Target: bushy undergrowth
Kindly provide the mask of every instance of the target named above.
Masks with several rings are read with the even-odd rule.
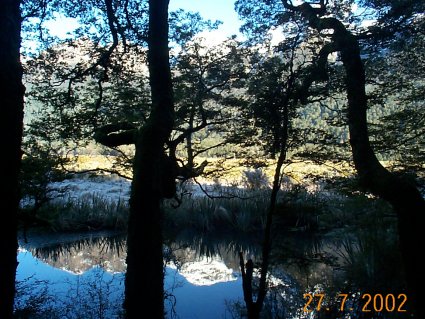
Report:
[[[128,203],[124,199],[117,202],[111,201],[100,195],[93,194],[80,197],[77,199],[69,199],[66,201],[59,201],[51,202],[42,207],[37,213],[37,218],[46,222],[47,225],[54,230],[59,231],[89,230],[108,229],[123,229],[127,226],[128,210]]]
[[[265,221],[265,213],[267,209],[269,200],[268,191],[251,191],[247,190],[243,192],[238,192],[238,197],[228,198],[224,197],[214,198],[210,198],[206,196],[200,196],[184,199],[179,207],[173,208],[169,203],[165,203],[164,208],[167,222],[178,228],[191,227],[204,232],[221,231],[227,231],[229,230],[247,232],[254,231],[261,229]]]
[[[176,201],[170,200],[165,201],[163,206],[165,214],[165,224],[177,230],[188,228],[203,232],[225,231],[250,233],[262,231],[265,221],[270,202],[270,190],[260,171],[246,173],[243,188],[237,185],[225,187],[217,183],[210,187],[210,196],[195,192],[183,197],[179,206],[175,208]],[[274,223],[279,230],[311,231],[337,228],[360,223],[362,216],[367,216],[377,211],[390,211],[389,207],[383,202],[360,194],[354,195],[341,194],[336,190],[330,191],[317,188],[313,192],[307,188],[292,185],[291,187],[286,186],[280,191],[274,217]],[[127,199],[113,201],[99,194],[87,194],[80,197],[66,200],[58,200],[49,202],[37,211],[37,218],[53,230],[61,231],[111,229],[126,230],[129,208]],[[260,180],[262,187],[247,187],[259,184]]]

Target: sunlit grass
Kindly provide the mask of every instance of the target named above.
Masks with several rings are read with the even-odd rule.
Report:
[[[241,179],[244,171],[253,169],[245,164],[245,159],[232,158],[226,160],[219,158],[207,158],[197,157],[195,163],[199,165],[205,160],[209,163],[202,176],[198,177],[198,180],[203,183],[211,183],[216,179],[223,185],[231,185],[237,183],[241,183]],[[284,174],[295,181],[302,183],[307,178],[314,176],[319,176],[323,178],[330,178],[336,176],[349,176],[354,174],[354,168],[348,163],[342,163],[325,162],[321,164],[310,161],[295,161],[285,165]],[[124,175],[131,176],[131,170],[120,168],[116,166],[117,156],[95,155],[79,155],[74,157],[72,163],[68,168],[77,171],[81,171],[99,169],[109,170],[119,168]],[[264,160],[265,165],[262,169],[269,179],[272,180],[275,172],[276,160]]]
[[[270,198],[270,186],[274,174],[275,162],[270,160],[267,166],[257,170],[240,165],[241,161],[237,159],[230,159],[224,162],[216,158],[206,158],[211,163],[206,172],[216,171],[220,166],[222,169],[219,174],[197,178],[198,183],[210,186],[214,191],[209,194],[219,198],[210,198],[201,192],[195,182],[191,186],[196,189],[194,194],[184,197],[178,208],[173,208],[175,201],[166,201],[164,205],[166,216],[166,224],[181,229],[189,227],[205,232],[236,230],[242,232],[256,232],[263,229]],[[321,165],[310,162],[298,162],[286,165],[284,172],[285,178],[280,196],[277,212],[277,221],[287,220],[284,224],[294,228],[329,227],[341,225],[355,216],[359,210],[367,210],[370,204],[363,202],[355,204],[347,198],[341,198],[347,194],[340,194],[340,189],[325,189],[323,185],[334,179],[349,176],[353,173],[352,167],[346,163],[336,164],[328,163]],[[125,229],[129,210],[127,199],[121,198],[117,203],[107,198],[108,194],[89,194],[72,200],[56,201],[45,206],[38,214],[52,228],[59,231],[66,230]],[[111,156],[82,155],[76,158],[76,168],[83,170],[98,168],[110,168],[115,159]],[[114,175],[104,175],[98,182],[118,177]],[[316,180],[317,175],[321,177],[321,181]]]

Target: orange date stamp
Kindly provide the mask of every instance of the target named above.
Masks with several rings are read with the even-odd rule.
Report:
[[[405,305],[407,301],[407,295],[402,293],[395,295],[390,293],[388,294],[379,294],[381,293],[371,294],[365,293],[360,295],[359,299],[361,303],[359,308],[361,312],[407,312]],[[304,312],[321,311],[330,311],[329,307],[324,306],[325,293],[306,293],[302,296],[306,301],[303,310]],[[348,303],[350,296],[349,294],[340,293],[336,296],[336,300],[339,301],[339,311],[343,312],[355,310],[353,308],[346,305],[352,304],[352,302]]]

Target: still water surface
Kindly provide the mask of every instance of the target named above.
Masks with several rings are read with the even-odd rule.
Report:
[[[21,239],[18,260],[17,281],[25,283],[25,294],[21,298],[21,303],[28,303],[31,298],[41,294],[52,297],[49,301],[53,308],[59,307],[63,317],[78,318],[80,314],[85,314],[86,318],[118,318],[123,298],[125,265],[125,241],[123,237],[102,233],[90,234],[58,235],[33,235],[28,237],[28,243]],[[165,249],[167,260],[165,260],[165,289],[169,297],[165,303],[169,318],[231,318],[231,305],[237,302],[243,302],[242,286],[237,257],[238,249],[243,249],[249,253],[249,248],[229,243],[219,243],[212,247],[196,242],[190,246],[182,242],[174,242],[167,245]]]
[[[43,315],[22,318],[51,319],[103,319],[122,318],[122,303],[124,299],[124,280],[126,268],[126,241],[123,235],[99,232],[78,234],[30,234],[27,241],[20,239],[17,274],[18,290],[17,309],[35,308],[42,311]],[[323,312],[304,312],[305,304],[304,293],[322,291],[329,296],[329,318],[364,318],[359,297],[362,291],[371,292],[371,287],[382,287],[382,291],[398,292],[399,281],[392,270],[378,282],[388,265],[373,271],[382,259],[381,251],[372,245],[372,254],[354,247],[363,247],[345,232],[343,238],[352,238],[352,242],[341,241],[337,235],[320,236],[294,233],[284,233],[283,238],[275,241],[274,262],[268,278],[269,290],[264,308],[268,318],[322,318]],[[254,236],[217,235],[213,238],[188,232],[166,240],[164,247],[164,283],[166,294],[165,306],[168,318],[196,319],[244,318],[244,305],[238,255],[240,251],[244,252],[246,261],[250,257],[256,262],[260,261],[259,239]],[[347,307],[348,313],[340,313],[340,303],[333,297],[342,292],[352,297]],[[408,313],[386,313],[384,318],[410,318]],[[383,318],[379,312],[371,318]],[[149,292],[149,287],[144,287],[144,293]],[[371,241],[373,245],[381,241]]]

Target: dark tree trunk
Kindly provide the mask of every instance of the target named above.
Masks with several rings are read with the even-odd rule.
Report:
[[[292,69],[292,63],[295,55],[291,56],[291,73],[287,79],[287,87],[282,104],[282,115],[281,122],[278,129],[279,132],[275,138],[279,146],[279,153],[274,175],[269,205],[266,218],[266,223],[264,231],[264,237],[262,247],[262,257],[258,293],[256,301],[254,301],[253,294],[253,285],[252,281],[253,273],[253,264],[251,259],[244,266],[244,261],[242,251],[239,255],[243,289],[244,299],[247,309],[248,319],[259,319],[268,292],[267,281],[267,276],[270,266],[270,259],[272,248],[272,235],[273,215],[275,211],[277,202],[277,198],[281,185],[282,168],[287,156],[289,132],[289,112],[295,87],[295,74]]]
[[[334,18],[319,18],[319,14],[324,14],[324,8],[314,8],[310,5],[305,3],[297,7],[292,6],[287,2],[283,1],[285,8],[298,11],[308,20],[311,27],[319,30],[332,29],[334,32],[332,38],[332,45],[333,51],[339,51],[346,73],[346,90],[348,102],[348,121],[353,159],[361,185],[370,190],[373,194],[386,200],[393,206],[398,218],[398,227],[401,251],[403,259],[410,302],[416,313],[416,318],[425,318],[424,308],[420,303],[421,292],[425,284],[425,274],[420,258],[425,246],[425,234],[422,223],[425,212],[425,201],[416,187],[408,181],[396,176],[383,167],[376,157],[369,141],[367,122],[367,99],[365,89],[365,74],[357,39],[345,27],[340,21]],[[325,72],[325,69],[319,70],[317,72]]]
[[[136,153],[133,166],[133,182],[131,187],[130,212],[128,232],[127,269],[125,284],[125,301],[124,306],[127,318],[141,318],[149,313],[149,318],[164,318],[164,311],[162,229],[162,221],[161,202],[163,198],[172,196],[175,189],[175,177],[164,148],[172,130],[174,122],[174,115],[173,98],[168,46],[168,0],[149,0],[149,47],[148,56],[152,103],[151,114],[145,125],[136,135]]]
[[[18,180],[21,158],[21,146],[23,122],[24,88],[22,81],[22,67],[20,61],[20,45],[21,41],[20,34],[21,27],[20,0],[0,0],[0,97],[1,117],[2,155],[2,167],[4,171],[2,177],[3,189],[1,193],[2,217],[3,226],[0,232],[0,249],[1,253],[0,264],[0,319],[12,318],[15,289],[15,278],[17,263],[17,213],[19,201],[19,193]]]
[[[254,302],[253,293],[253,284],[252,280],[253,276],[253,264],[251,259],[247,261],[245,266],[242,251],[239,255],[243,289],[244,299],[247,309],[248,319],[259,319],[268,290],[267,283],[267,276],[270,265],[270,258],[272,247],[272,230],[273,214],[274,214],[277,201],[277,197],[281,184],[281,174],[283,164],[286,158],[287,130],[288,121],[287,110],[286,106],[286,114],[284,122],[284,130],[283,145],[279,153],[279,155],[275,170],[270,201],[267,213],[266,222],[262,247],[262,258],[257,298]]]
[[[341,56],[346,72],[346,80],[348,103],[348,121],[353,159],[361,184],[374,194],[390,202],[397,213],[400,244],[406,275],[407,287],[409,291],[409,297],[416,312],[416,318],[424,318],[425,313],[420,303],[421,290],[425,287],[425,273],[419,257],[425,246],[425,239],[422,221],[425,214],[425,202],[417,188],[402,178],[396,176],[383,167],[376,157],[370,144],[368,136],[366,111],[368,106],[365,91],[365,79],[363,66],[360,57],[360,52],[356,39],[347,32],[341,43]]]

